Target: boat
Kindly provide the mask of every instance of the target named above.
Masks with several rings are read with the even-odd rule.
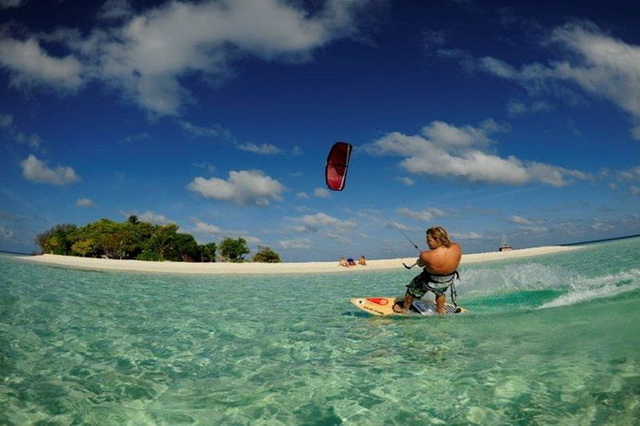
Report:
[[[513,247],[512,246],[508,244],[507,239],[505,234],[503,232],[502,238],[502,242],[498,250],[501,252],[505,251],[509,251],[513,250]]]

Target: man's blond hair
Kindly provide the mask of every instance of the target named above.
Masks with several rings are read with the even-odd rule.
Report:
[[[446,230],[443,227],[437,226],[436,227],[432,227],[427,230],[427,237],[430,237],[441,245],[446,247],[450,247],[452,243]]]

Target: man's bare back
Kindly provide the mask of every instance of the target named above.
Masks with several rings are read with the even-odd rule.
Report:
[[[451,243],[450,247],[446,247],[442,245],[438,245],[434,242],[429,244],[431,250],[421,252],[420,256],[417,263],[419,267],[425,267],[430,273],[442,275],[450,274],[456,271],[460,263],[462,254],[461,247],[456,243]],[[431,248],[433,243],[434,248]]]

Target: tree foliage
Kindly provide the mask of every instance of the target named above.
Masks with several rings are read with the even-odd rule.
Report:
[[[281,261],[279,254],[275,252],[275,251],[268,247],[259,247],[259,251],[253,256],[253,262],[272,263],[280,263]]]
[[[175,224],[157,225],[141,221],[133,214],[125,222],[120,223],[104,218],[79,228],[71,224],[57,225],[37,236],[35,241],[41,248],[43,253],[74,256],[161,261],[204,262],[215,262],[218,250],[223,261],[240,262],[244,261],[244,256],[250,253],[246,240],[242,239],[225,238],[218,246],[214,241],[200,246],[192,235],[178,232],[179,227]],[[253,261],[273,261],[274,255],[279,263],[279,255],[275,252],[258,255],[258,259]]]
[[[229,237],[222,240],[219,245],[220,254],[224,260],[232,262],[243,262],[245,255],[251,253],[246,243],[246,239],[240,238],[234,239]]]

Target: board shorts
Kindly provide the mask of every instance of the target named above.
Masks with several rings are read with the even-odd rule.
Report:
[[[453,284],[454,280],[459,278],[459,275],[457,271],[451,274],[445,275],[432,274],[425,269],[422,273],[415,277],[407,287],[407,293],[413,297],[419,299],[423,297],[425,293],[430,291],[438,295],[443,295],[449,287]]]

